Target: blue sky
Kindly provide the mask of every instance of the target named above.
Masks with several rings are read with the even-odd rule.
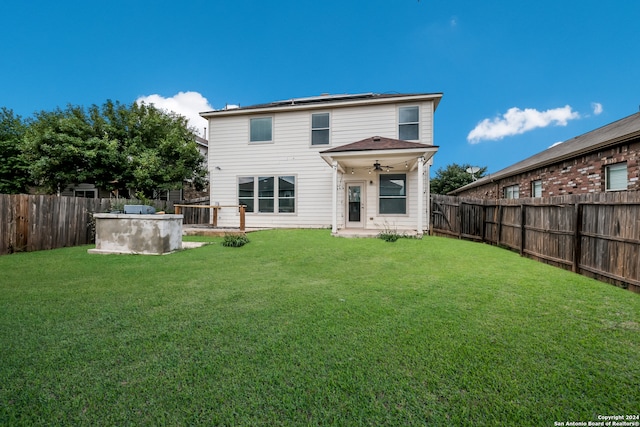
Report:
[[[227,104],[247,105],[326,93],[390,93],[442,92],[444,96],[435,115],[435,143],[440,146],[434,169],[455,162],[486,166],[491,173],[563,141],[637,112],[640,105],[640,1],[544,0],[529,1],[464,0],[226,0],[112,0],[104,2],[73,1],[5,0],[0,5],[0,104],[27,119],[37,111],[72,105],[102,104],[108,99],[129,103],[143,99],[192,117],[192,124],[203,129],[207,123],[193,112],[222,108]]]

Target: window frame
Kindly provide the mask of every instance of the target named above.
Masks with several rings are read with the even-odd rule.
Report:
[[[314,147],[317,146],[326,146],[331,145],[331,112],[314,112],[316,113],[311,113],[310,118],[310,127],[311,131],[310,140],[310,145]],[[328,123],[327,127],[319,127],[315,128],[313,122],[314,116],[319,116],[321,115],[326,115],[328,118]],[[327,131],[328,136],[327,137],[327,143],[314,143],[314,135],[320,131]]]
[[[239,205],[247,205],[246,213],[257,215],[295,215],[297,212],[297,174],[282,174],[274,175],[264,174],[262,175],[238,175],[236,181],[236,199]],[[293,186],[292,192],[293,196],[280,196],[280,179],[291,178]],[[241,181],[251,179],[253,184],[251,197],[241,197],[240,190]],[[265,179],[273,179],[271,196],[260,194],[260,182]],[[293,200],[292,204],[288,203],[286,207],[291,207],[291,211],[283,211],[280,200]],[[272,210],[265,210],[261,209],[261,202],[266,202],[271,200]],[[242,201],[247,201],[251,200],[251,205]]]
[[[420,107],[419,105],[408,105],[404,106],[398,106],[398,139],[402,140],[413,141],[420,141]],[[417,121],[413,122],[414,121],[409,121],[405,122],[401,121],[401,111],[409,109],[417,109]],[[411,138],[412,139],[404,138],[403,139],[401,130],[402,126],[416,126],[417,134],[415,139]]]
[[[409,195],[408,186],[408,173],[380,173],[378,179],[378,192],[377,196],[378,200],[377,207],[379,217],[380,216],[408,216],[408,193]],[[404,182],[404,194],[400,196],[382,194],[382,181],[383,177],[387,177],[390,176],[403,176]],[[404,200],[404,212],[383,212],[382,205],[383,200]]]
[[[520,185],[518,184],[514,184],[503,187],[503,198],[506,199],[519,199],[520,189]],[[513,190],[518,190],[514,192]]]
[[[255,116],[248,118],[249,122],[249,133],[248,137],[249,141],[249,144],[269,144],[274,142],[274,116]],[[253,135],[252,128],[254,121],[260,120],[264,120],[269,118],[270,122],[270,140],[265,140],[259,139],[253,140]]]
[[[539,180],[533,180],[531,183],[531,197],[542,197],[542,180],[537,179]],[[539,190],[539,194],[536,194],[536,188],[540,189]]]
[[[606,165],[604,173],[605,177],[605,192],[616,191],[624,191],[628,190],[628,170],[627,161]],[[611,172],[614,171],[621,174],[624,170],[624,187],[619,187],[611,188],[611,183],[612,185]]]
[[[238,176],[237,179],[237,187],[236,185],[238,205],[246,205],[245,213],[253,213],[255,210],[255,203],[256,193],[255,189],[256,181],[256,176]],[[251,197],[241,197],[240,191],[241,189],[240,187],[243,183],[240,181],[244,179],[251,179]],[[243,200],[251,200],[251,204],[243,203]],[[248,180],[245,184],[249,184]]]

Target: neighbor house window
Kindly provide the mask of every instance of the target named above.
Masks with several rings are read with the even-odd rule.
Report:
[[[411,107],[400,107],[399,110],[399,130],[398,128],[399,139],[404,140],[419,140],[419,106],[413,106]]]
[[[612,165],[606,166],[605,174],[606,191],[627,190],[627,163],[618,163]]]
[[[504,187],[504,198],[509,199],[518,199],[519,197],[519,185],[512,185],[510,186]]]
[[[379,214],[406,214],[406,174],[381,174],[379,177]]]
[[[76,190],[78,189],[74,190],[74,195],[75,197],[88,198],[95,198],[96,196],[96,190],[90,189],[92,190]]]
[[[238,187],[239,205],[246,205],[246,212],[254,212],[254,177],[240,177]]]
[[[296,180],[295,176],[262,176],[258,177],[239,177],[238,182],[238,198],[239,204],[246,205],[246,212],[271,213],[295,213],[295,201],[296,191],[295,186]]]
[[[250,142],[272,142],[272,117],[261,117],[259,118],[250,118]]]
[[[536,180],[532,182],[532,187],[531,191],[532,197],[542,197],[542,181],[540,180]]]
[[[326,145],[330,143],[329,134],[330,136],[330,118],[329,113],[319,113],[315,114],[312,114],[311,119],[312,124],[311,145]]]

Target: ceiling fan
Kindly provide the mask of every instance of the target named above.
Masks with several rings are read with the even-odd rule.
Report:
[[[375,171],[381,171],[391,169],[394,167],[392,166],[382,166],[376,159],[376,161],[373,165]]]

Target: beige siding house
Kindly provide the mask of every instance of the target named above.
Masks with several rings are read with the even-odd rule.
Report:
[[[247,205],[246,227],[301,228],[331,228],[334,234],[355,230],[376,231],[389,228],[421,234],[428,229],[429,169],[432,157],[438,149],[433,140],[433,116],[443,94],[370,94],[324,96],[292,99],[266,104],[200,113],[208,120],[209,164],[212,203],[222,206]],[[238,223],[238,210],[220,208],[217,225],[224,227],[235,227]]]

